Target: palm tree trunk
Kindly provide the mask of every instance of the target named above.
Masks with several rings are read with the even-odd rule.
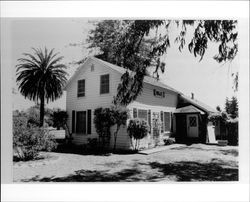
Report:
[[[40,98],[41,103],[40,104],[40,127],[42,127],[44,123],[44,110],[45,112],[44,107],[44,95],[43,92]]]

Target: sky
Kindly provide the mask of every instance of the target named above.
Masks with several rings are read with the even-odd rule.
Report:
[[[93,28],[93,24],[88,21],[92,19],[77,18],[73,19],[67,18],[40,18],[27,19],[17,18],[8,20],[11,45],[10,52],[12,75],[12,85],[14,89],[13,98],[13,109],[25,110],[35,103],[26,99],[18,92],[16,83],[15,68],[18,58],[22,57],[22,53],[32,53],[31,48],[44,48],[45,46],[49,49],[54,48],[56,52],[65,57],[62,62],[68,66],[67,71],[70,77],[78,67],[70,63],[81,60],[86,54],[86,49],[82,46],[70,46],[70,44],[81,43],[85,43],[85,40],[88,35],[89,30]],[[235,96],[232,86],[232,79],[231,74],[238,70],[239,64],[238,56],[231,63],[219,64],[212,58],[217,52],[217,48],[216,44],[209,44],[208,48],[202,61],[199,62],[199,58],[195,58],[185,47],[181,53],[178,49],[178,45],[173,42],[177,32],[174,29],[170,35],[171,46],[167,51],[163,58],[166,64],[166,71],[160,77],[161,81],[180,91],[189,96],[194,92],[195,99],[199,100],[214,108],[219,105],[223,109],[226,97]],[[59,99],[46,105],[46,107],[66,109],[66,91],[63,96]],[[187,43],[189,40],[191,35],[187,35]]]

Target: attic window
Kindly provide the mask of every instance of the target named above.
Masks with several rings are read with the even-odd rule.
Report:
[[[92,64],[91,67],[91,72],[95,71],[94,70],[94,64]]]

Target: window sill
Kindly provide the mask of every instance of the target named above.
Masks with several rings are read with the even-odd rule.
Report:
[[[77,99],[85,99],[86,97],[87,96],[83,96],[79,97],[77,95]]]
[[[102,97],[105,96],[110,96],[112,94],[110,93],[105,93],[101,94],[102,93],[98,94]]]

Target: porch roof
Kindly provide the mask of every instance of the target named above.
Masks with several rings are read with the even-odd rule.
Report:
[[[204,114],[204,112],[192,105],[188,105],[190,106],[186,106],[181,108],[177,108],[174,113],[199,113]]]

